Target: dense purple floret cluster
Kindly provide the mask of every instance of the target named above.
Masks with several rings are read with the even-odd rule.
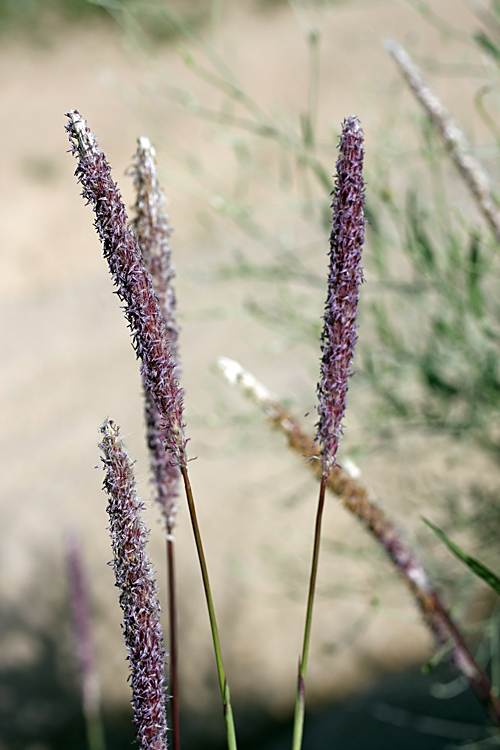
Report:
[[[322,470],[327,476],[334,466],[339,440],[342,434],[342,420],[345,412],[348,381],[351,374],[351,363],[357,338],[356,325],[360,284],[363,280],[361,264],[361,252],[365,233],[364,204],[364,184],[362,171],[364,154],[363,135],[359,121],[355,116],[344,121],[340,138],[336,181],[332,206],[333,212],[333,224],[330,242],[330,264],[328,282],[328,293],[325,307],[320,380],[317,387],[319,420],[317,426],[317,440],[322,446]]]
[[[125,641],[131,672],[132,702],[135,723],[138,727],[138,742],[141,750],[166,750],[166,698],[164,676],[166,654],[163,642],[160,620],[160,610],[153,568],[145,550],[148,533],[139,515],[143,506],[136,494],[132,463],[122,443],[117,426],[108,419],[101,429],[103,437],[99,446],[103,453],[102,459],[106,473],[104,487],[109,497],[107,511],[109,515],[116,585],[120,590],[120,605],[123,612]]]
[[[132,225],[135,231],[146,268],[151,276],[155,293],[165,322],[171,354],[176,364],[174,375],[178,381],[180,376],[178,349],[178,341],[179,333],[176,309],[176,298],[173,282],[175,275],[171,260],[171,254],[168,242],[171,231],[164,207],[164,196],[158,184],[157,178],[154,149],[147,138],[139,138],[135,164],[132,171],[137,197],[135,208],[135,217]],[[157,488],[157,495],[165,520],[168,534],[172,533],[175,522],[180,473],[171,453],[165,446],[167,439],[160,415],[153,398],[144,383],[147,440],[150,451],[154,482]]]
[[[68,114],[69,122],[67,126],[73,154],[78,154],[79,162],[75,173],[83,187],[82,196],[93,206],[96,217],[95,226],[100,237],[119,298],[125,303],[123,308],[132,334],[134,349],[142,362],[141,371],[147,391],[151,394],[161,416],[161,426],[165,430],[166,444],[178,465],[186,465],[186,441],[184,435],[182,392],[176,377],[176,364],[169,346],[165,323],[154,291],[151,277],[144,265],[135,234],[128,226],[127,217],[119,189],[111,177],[111,170],[85,120],[77,111],[73,110]]]

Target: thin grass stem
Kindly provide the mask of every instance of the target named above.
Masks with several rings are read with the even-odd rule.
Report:
[[[470,650],[431,582],[423,565],[398,528],[360,482],[349,475],[345,469],[335,465],[327,481],[327,489],[339,498],[346,510],[356,517],[366,530],[380,545],[408,588],[425,623],[431,631],[440,647],[451,642],[452,646],[450,656],[455,666],[465,677],[495,726],[500,726],[500,702],[492,688],[488,678]],[[288,441],[289,447],[303,459],[317,457],[317,445],[313,437],[306,432],[296,419],[263,384],[236,362],[227,358],[220,358],[218,364],[228,381],[237,386],[262,409],[274,427],[284,434]],[[305,463],[316,475],[320,474],[319,461],[310,460]]]
[[[175,542],[172,537],[167,537],[166,543],[167,559],[168,595],[169,637],[169,642],[170,656],[169,661],[170,667],[169,671],[170,711],[171,726],[173,735],[173,740],[172,744],[173,750],[181,750],[180,729],[179,695],[178,682],[178,653],[177,620],[176,588],[175,581],[175,557],[174,552]]]
[[[208,611],[215,655],[221,696],[226,727],[228,750],[237,750],[236,737],[228,684],[225,674],[213,601],[206,562],[197,517],[192,490],[186,466],[180,466],[195,540],[201,571]]]
[[[103,723],[100,715],[95,715],[85,714],[86,736],[87,746],[88,750],[106,750],[106,744]]]
[[[305,708],[305,680],[307,668],[312,621],[312,617],[317,575],[321,535],[321,529],[328,475],[323,472],[320,487],[320,492],[318,501],[311,568],[302,652],[299,667],[296,695],[292,750],[300,750],[302,743]]]

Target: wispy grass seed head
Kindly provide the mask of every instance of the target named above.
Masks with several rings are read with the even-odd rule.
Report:
[[[322,339],[322,356],[320,368],[320,378],[317,389],[319,418],[316,439],[322,446],[322,474],[329,475],[334,465],[339,442],[342,435],[342,420],[345,415],[348,380],[351,374],[351,363],[357,338],[356,325],[360,284],[364,281],[361,265],[361,252],[364,241],[365,224],[364,213],[364,183],[362,171],[364,151],[363,134],[357,117],[350,117],[344,121],[340,138],[335,187],[333,195],[333,225],[330,240],[330,262]]]

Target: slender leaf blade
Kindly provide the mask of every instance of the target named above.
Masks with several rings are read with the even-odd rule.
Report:
[[[423,517],[425,523],[459,560],[465,563],[474,574],[486,582],[496,593],[500,595],[500,578],[487,567],[476,559],[466,554],[464,551],[448,538],[444,532],[429,521]]]

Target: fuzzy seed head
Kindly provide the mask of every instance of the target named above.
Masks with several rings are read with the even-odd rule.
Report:
[[[164,206],[165,202],[164,196],[158,184],[154,148],[146,137],[138,138],[138,146],[134,165],[132,171],[136,192],[135,217],[132,224],[135,231],[145,266],[152,278],[153,286],[165,324],[170,351],[176,363],[174,376],[179,382],[180,372],[178,350],[179,329],[177,320],[176,297],[173,282],[175,277],[168,240],[171,232]],[[156,496],[166,523],[167,534],[171,535],[175,524],[180,477],[179,469],[169,449],[165,450],[167,439],[159,411],[144,382],[145,409],[147,440],[150,453],[153,479],[157,492]]]
[[[348,379],[352,375],[351,363],[357,338],[356,320],[358,307],[359,287],[363,280],[361,264],[361,252],[364,241],[365,223],[363,210],[364,204],[364,184],[362,171],[364,154],[363,135],[359,121],[355,116],[344,121],[340,138],[336,180],[333,196],[333,225],[330,240],[330,260],[327,298],[325,307],[320,378],[317,389],[319,418],[316,439],[321,444],[323,474],[329,475],[334,465],[339,441],[342,434],[342,420],[345,414]]]
[[[83,187],[82,195],[93,207],[95,215],[95,226],[104,248],[104,253],[120,299],[124,302],[123,309],[131,331],[134,349],[142,362],[141,371],[144,382],[157,407],[166,438],[165,443],[177,465],[186,465],[186,442],[184,434],[182,392],[175,375],[176,363],[169,345],[165,324],[153,287],[151,276],[145,268],[135,235],[128,225],[127,217],[119,189],[111,177],[111,170],[85,120],[75,109],[68,114],[69,122],[67,126],[73,154],[78,154],[78,165],[75,173]]]
[[[132,462],[119,436],[119,429],[111,420],[106,420],[101,430],[102,440],[99,446],[103,453],[102,460],[106,474],[103,485],[109,499],[107,510],[110,520],[110,529],[116,585],[120,590],[120,605],[123,612],[124,634],[131,674],[132,702],[135,722],[138,728],[138,742],[141,750],[166,750],[166,698],[164,680],[164,668],[166,657],[160,621],[160,610],[153,567],[146,552],[148,532],[140,517],[143,506],[136,493]]]

